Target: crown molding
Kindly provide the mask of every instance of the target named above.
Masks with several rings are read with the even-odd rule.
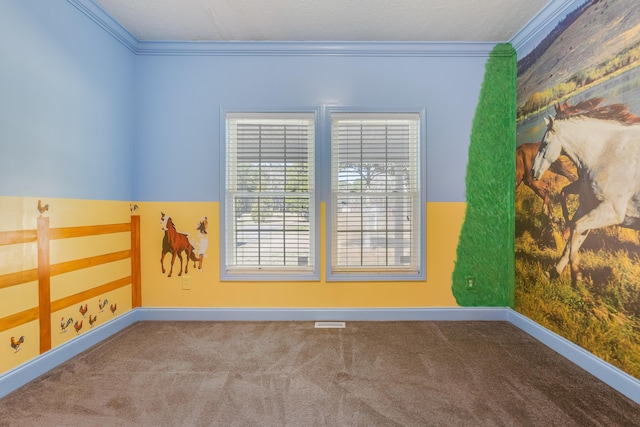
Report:
[[[349,56],[378,57],[489,57],[494,46],[500,42],[387,42],[383,41],[361,42],[336,42],[274,41],[140,41],[124,27],[92,0],[66,0],[133,53],[137,55],[192,56]]]
[[[141,41],[137,51],[138,55],[198,56],[355,56],[378,57],[488,57],[495,44],[489,42],[475,43],[453,42],[311,42],[279,41],[275,42],[257,41],[230,41],[226,42],[184,41]]]
[[[574,9],[580,4],[584,3],[588,0],[552,0],[520,30],[514,35],[510,41],[519,57],[521,52],[534,47],[542,41],[548,32],[543,30],[552,25],[556,25],[566,14]]]
[[[137,53],[139,42],[140,41],[92,0],[67,0],[70,4],[78,9],[82,13],[104,30],[110,35],[133,53]]]

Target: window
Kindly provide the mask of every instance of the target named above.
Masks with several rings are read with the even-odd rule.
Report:
[[[332,273],[384,273],[419,274],[421,266],[421,235],[420,231],[422,220],[419,153],[420,114],[338,113],[332,113],[331,118],[332,169],[331,178],[332,210]]]
[[[315,130],[313,113],[228,113],[226,117],[227,143],[226,156],[225,242],[226,271],[234,273],[291,273],[312,272],[314,265],[314,213],[315,209],[314,180],[314,150]]]

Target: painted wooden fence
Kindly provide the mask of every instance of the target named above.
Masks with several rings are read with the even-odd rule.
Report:
[[[40,343],[40,354],[51,349],[51,313],[76,304],[85,300],[128,285],[132,287],[132,308],[141,306],[140,240],[140,216],[131,216],[131,223],[125,223],[74,227],[49,228],[49,217],[38,217],[37,229],[0,232],[0,245],[11,245],[37,242],[38,253],[37,268],[0,275],[0,289],[19,285],[38,280],[38,306],[22,311],[0,319],[0,332],[39,319]],[[131,275],[52,301],[50,295],[50,280],[52,276],[125,259],[131,259]],[[54,240],[114,233],[131,232],[131,245],[129,249],[50,265],[50,241]]]

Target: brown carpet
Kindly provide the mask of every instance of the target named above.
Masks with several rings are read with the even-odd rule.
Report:
[[[0,425],[5,426],[538,426],[640,425],[639,406],[507,322],[347,322],[347,329],[313,329],[313,322],[143,322],[134,324],[0,400]]]

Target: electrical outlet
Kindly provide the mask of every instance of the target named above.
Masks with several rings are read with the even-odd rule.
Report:
[[[185,290],[190,290],[191,288],[191,278],[188,276],[183,276],[182,279],[182,289]]]
[[[467,290],[475,290],[476,288],[476,277],[474,276],[468,276],[465,278],[466,282],[466,286]]]

